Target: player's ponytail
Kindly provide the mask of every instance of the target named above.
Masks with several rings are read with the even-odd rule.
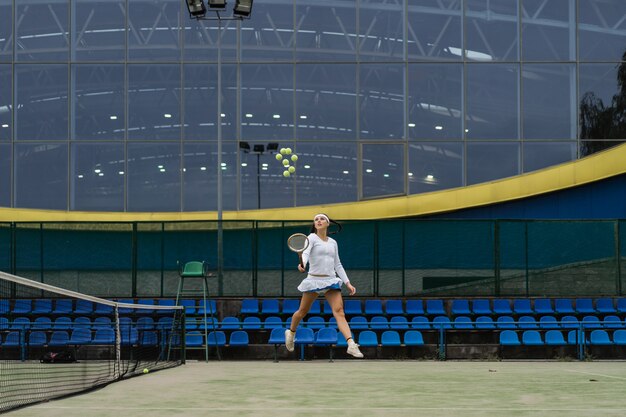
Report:
[[[325,216],[329,223],[329,228],[327,234],[330,235],[335,234],[341,232],[342,228],[341,224],[333,220],[323,213],[318,214],[314,217],[316,217],[320,215]],[[310,232],[311,233],[316,233],[315,223],[314,221],[311,227]],[[330,228],[331,225],[335,225],[337,226],[337,230],[332,231],[331,233]]]

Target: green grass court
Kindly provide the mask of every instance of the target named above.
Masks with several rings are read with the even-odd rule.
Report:
[[[6,413],[12,417],[41,416],[91,416],[240,416],[249,417],[328,416],[561,416],[626,416],[626,362],[540,362],[536,361],[498,362],[369,361],[345,360],[332,363],[327,361],[241,362],[190,362],[186,365],[122,381],[88,393],[36,405]]]

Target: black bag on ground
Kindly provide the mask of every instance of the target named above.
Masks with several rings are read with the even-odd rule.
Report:
[[[61,351],[59,352],[48,352],[43,355],[40,360],[41,363],[71,363],[76,361],[73,351]]]

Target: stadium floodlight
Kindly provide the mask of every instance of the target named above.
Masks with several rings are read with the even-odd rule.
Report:
[[[243,142],[239,142],[239,148],[245,152],[250,152],[250,148],[251,150],[249,143],[247,142],[241,141]]]
[[[252,8],[253,0],[236,0],[235,6],[233,12],[233,14],[243,16],[248,16],[251,14]]]
[[[254,152],[262,154],[265,150],[265,146],[262,144],[255,144],[253,150]]]
[[[187,0],[186,2],[187,6],[190,16],[194,17],[199,19],[205,17],[207,10],[203,0]]]
[[[278,149],[278,143],[268,143],[266,149],[268,152],[277,151]]]
[[[224,9],[226,6],[226,1],[224,0],[208,0],[208,4],[210,8],[215,9]]]

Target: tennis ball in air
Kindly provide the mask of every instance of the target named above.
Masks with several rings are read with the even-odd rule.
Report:
[[[298,156],[295,154],[294,153],[291,157],[291,159],[294,163],[295,162],[298,160]]]
[[[290,148],[286,148],[285,151],[286,151],[286,155],[290,155],[292,153],[292,149]]]
[[[281,154],[285,155],[289,154],[287,152],[287,148],[281,148],[280,151]]]
[[[288,159],[284,159],[282,162],[284,166],[288,166],[289,165],[289,161]]]
[[[286,177],[290,177],[291,174],[290,173],[288,170],[286,170],[283,172],[283,176]]]
[[[295,173],[296,169],[294,166],[290,166],[288,169],[288,172],[292,174]]]
[[[278,153],[278,155],[277,153],[275,157],[278,161],[282,160],[283,157],[282,154]]]
[[[149,369],[148,368],[144,368],[143,371],[144,375],[145,374],[149,373]]]

